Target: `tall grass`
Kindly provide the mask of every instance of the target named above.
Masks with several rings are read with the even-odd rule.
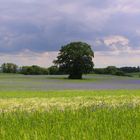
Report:
[[[97,106],[84,107],[80,109],[76,110],[67,109],[61,110],[54,109],[49,112],[34,111],[30,112],[23,111],[8,112],[4,112],[0,114],[0,139],[3,140],[140,140],[140,134],[139,132],[140,128],[140,107],[136,106],[134,107],[128,104],[127,105],[115,107]]]
[[[140,140],[140,135],[139,131],[140,129],[140,91],[138,90],[131,91],[125,90],[101,90],[96,91],[60,91],[38,92],[0,92],[0,140]]]

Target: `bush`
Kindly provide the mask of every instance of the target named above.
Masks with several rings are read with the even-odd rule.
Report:
[[[20,71],[21,74],[30,75],[47,75],[49,73],[47,69],[45,68],[40,67],[35,65],[31,66],[23,66]]]
[[[117,71],[115,74],[115,75],[120,76],[125,76],[125,73],[122,71]]]
[[[18,68],[19,67],[15,64],[11,63],[3,63],[1,66],[1,71],[4,73],[16,73]]]

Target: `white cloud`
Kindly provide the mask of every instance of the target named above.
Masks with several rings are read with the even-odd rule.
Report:
[[[140,66],[140,61],[139,63],[140,57],[140,50],[136,51],[132,51],[131,53],[121,54],[115,55],[114,52],[95,52],[95,57],[94,59],[95,67],[104,67],[111,66],[113,65],[118,67],[127,66]]]
[[[125,13],[134,14],[140,13],[140,7],[139,9],[140,5],[140,1],[138,0],[133,0],[135,1],[129,0],[117,0],[118,10]]]
[[[0,57],[1,58],[0,61],[1,64],[5,62],[8,62],[15,63],[20,66],[27,65],[37,65],[45,67],[48,67],[54,64],[52,63],[55,58],[56,60],[56,57],[58,53],[59,52],[44,52],[40,53],[34,52],[28,50],[24,50],[23,52],[12,54],[13,55],[7,54],[2,54],[1,52]]]
[[[116,1],[108,0],[83,0],[85,1],[77,0],[70,0],[72,1],[61,0],[0,0],[0,50],[1,54],[0,61],[3,62],[14,62],[21,65],[30,65],[35,64],[43,66],[47,66],[52,64],[52,60],[56,57],[57,52],[48,52],[49,50],[54,51],[58,51],[61,46],[71,41],[75,41],[80,40],[89,43],[97,48],[100,53],[96,52],[95,60],[97,65],[117,64],[128,63],[128,65],[133,63],[137,65],[140,58],[140,47],[139,37],[140,33],[139,28],[140,19],[139,21],[140,7],[140,0],[114,0]],[[101,38],[101,40],[94,40],[97,38]],[[129,60],[130,55],[133,61]],[[26,49],[32,51],[22,51]],[[11,55],[9,54],[15,52],[18,52]]]
[[[38,53],[27,50],[23,51],[25,52],[20,53],[16,53],[12,55],[6,54],[0,54],[0,62],[1,64],[5,62],[10,62],[18,64],[19,66],[26,65],[38,65],[44,67],[48,67],[52,65],[53,65],[52,61],[55,60],[58,54],[59,53],[55,51],[53,52],[46,52]],[[95,64],[95,67],[106,67],[110,65],[121,66],[136,66],[140,65],[139,61],[140,59],[140,49],[138,50],[134,50],[128,53],[122,54],[113,54],[115,53],[111,51],[109,52],[95,52],[95,57],[93,60]]]
[[[131,46],[128,44],[130,43],[128,39],[126,37],[120,36],[108,36],[110,37],[105,37],[103,40],[105,45],[111,49],[113,51],[126,51],[124,52],[129,51],[131,50]]]
[[[139,66],[140,64],[140,47],[134,49],[134,47],[130,45],[131,43],[129,39],[123,36],[118,36],[119,35],[115,36],[111,36],[105,37],[102,39],[96,40],[96,45],[98,46],[102,45],[110,49],[107,51],[96,51],[95,54],[95,66],[98,67],[105,67],[110,65],[121,66]]]

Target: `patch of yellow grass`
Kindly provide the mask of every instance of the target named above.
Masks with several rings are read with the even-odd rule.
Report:
[[[0,112],[11,112],[19,110],[24,111],[49,111],[52,109],[58,109],[63,110],[67,108],[74,109],[79,109],[79,108],[91,106],[102,107],[108,106],[113,107],[123,106],[125,105],[133,107],[138,106],[140,105],[140,97],[136,96],[129,96],[131,97],[123,96],[100,96],[90,97],[86,97],[80,96],[82,97],[76,97],[68,98],[64,97],[50,98],[14,98],[4,99],[0,99]]]

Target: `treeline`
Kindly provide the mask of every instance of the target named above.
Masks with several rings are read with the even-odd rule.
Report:
[[[109,66],[105,68],[95,68],[93,72],[97,74],[108,74],[122,76],[129,76],[129,72],[130,73],[140,72],[140,67],[139,66],[137,67],[124,67],[118,68],[114,66]]]
[[[27,75],[59,75],[64,73],[62,72],[61,72],[57,66],[52,66],[48,68],[41,67],[36,65],[28,66],[24,66],[20,67],[15,64],[11,63],[5,63],[1,65],[0,69],[1,73],[17,73]]]
[[[16,73],[28,75],[60,75],[67,74],[62,70],[57,67],[58,66],[53,66],[46,68],[35,65],[29,66],[24,66],[20,67],[15,64],[11,63],[5,63],[1,65],[0,70],[3,73]],[[105,68],[94,68],[93,72],[91,73],[100,74],[108,74],[122,76],[129,76],[129,73],[140,72],[140,68],[139,66],[137,67],[124,67],[118,68],[114,66],[109,66]]]

